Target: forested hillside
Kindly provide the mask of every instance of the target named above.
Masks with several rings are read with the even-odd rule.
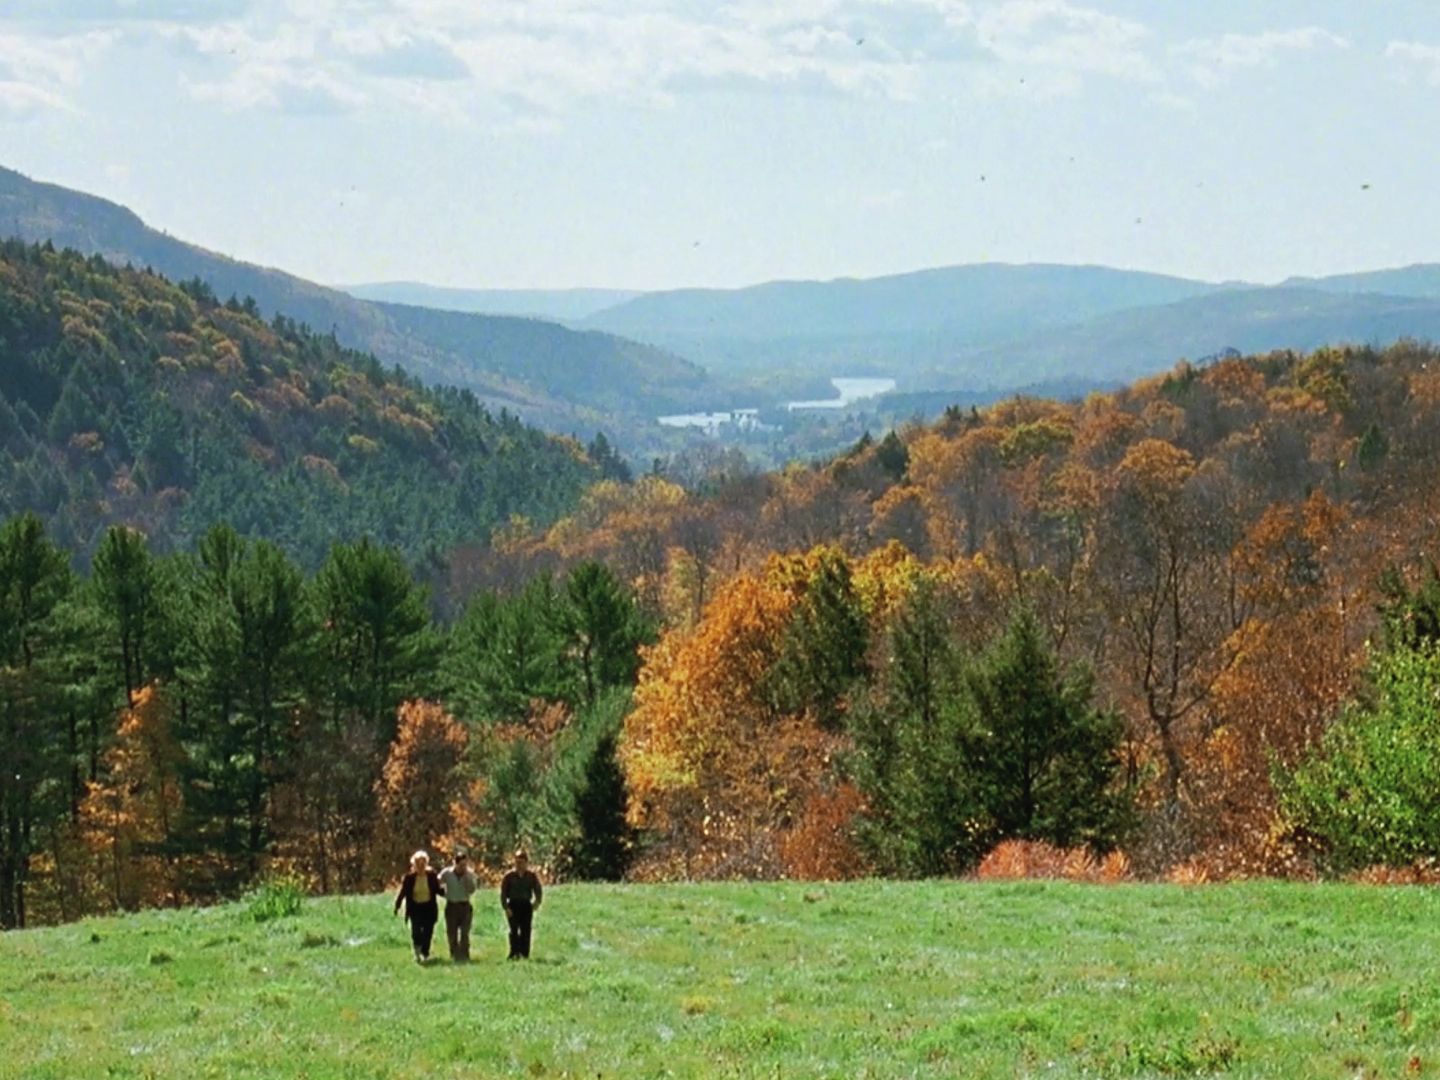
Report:
[[[861,442],[834,461],[758,477],[737,474],[697,496],[648,480],[628,490],[603,485],[553,528],[490,552],[457,552],[453,571],[462,581],[490,583],[584,558],[611,563],[664,618],[665,634],[646,660],[621,742],[635,823],[654,830],[649,866],[657,873],[739,874],[963,871],[1005,836],[1123,850],[1146,873],[1308,872],[1439,855],[1423,798],[1425,770],[1440,750],[1423,708],[1403,706],[1440,683],[1431,643],[1439,636],[1435,473],[1440,466],[1440,351],[1405,341],[1393,347],[1281,352],[1188,366],[1076,404],[1018,398]],[[1405,733],[1371,738],[1376,723]]]
[[[251,296],[265,319],[280,315],[333,336],[342,344],[374,355],[387,365],[398,365],[424,382],[469,388],[492,408],[508,407],[554,431],[600,426],[612,431],[630,431],[637,416],[649,422],[657,412],[678,411],[727,400],[725,387],[712,388],[703,371],[676,356],[604,333],[579,333],[542,320],[455,313],[430,313],[434,318],[420,318],[417,308],[374,304],[274,269],[248,264],[185,242],[151,228],[128,209],[96,197],[32,180],[0,167],[0,235],[101,255],[115,264],[151,268],[173,280],[200,279],[220,298]],[[610,381],[603,394],[595,394],[591,370],[603,369]]]
[[[203,283],[173,284],[153,273],[117,269],[100,259],[10,242],[0,245],[0,514],[34,510],[48,522],[58,541],[88,556],[106,524],[121,522],[142,528],[159,550],[189,547],[200,533],[221,520],[250,535],[278,540],[306,566],[317,566],[334,540],[368,535],[399,547],[412,561],[482,537],[517,514],[545,520],[564,512],[600,470],[573,441],[543,434],[504,412],[494,416],[466,391],[423,388],[416,380],[282,318],[264,320],[251,301],[221,303]]]
[[[338,542],[308,576],[284,550],[216,526],[190,551],[164,557],[135,530],[108,529],[84,578],[37,518],[15,517],[0,531],[0,749],[0,918],[42,918],[232,894],[265,874],[289,873],[319,891],[378,886],[416,845],[467,846],[492,867],[522,841],[554,877],[821,878],[1039,872],[1103,878],[1345,873],[1421,877],[1440,851],[1433,795],[1439,672],[1440,350],[1405,341],[1395,346],[1272,353],[1188,366],[1076,404],[1019,398],[862,440],[837,459],[771,474],[717,473],[690,490],[658,475],[601,479],[549,526],[515,520],[487,545],[454,545],[443,589],[458,617],[432,623],[423,590],[395,553],[364,540]],[[30,251],[23,265],[90,270],[82,259]],[[192,301],[215,320],[246,315]]]

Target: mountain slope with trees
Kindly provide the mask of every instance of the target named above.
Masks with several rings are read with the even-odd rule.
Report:
[[[11,516],[0,535],[0,919],[73,917],[86,911],[234,894],[267,872],[290,870],[320,892],[378,886],[420,839],[497,863],[521,841],[556,875],[663,879],[957,875],[1029,867],[1077,877],[1366,874],[1413,880],[1440,851],[1434,839],[1434,695],[1440,683],[1437,469],[1440,465],[1440,351],[1404,343],[1218,358],[1071,403],[1019,397],[861,440],[836,459],[762,475],[736,469],[689,490],[660,475],[598,479],[551,522],[511,520],[486,544],[457,544],[425,570],[446,603],[426,606],[426,589],[394,548],[344,537],[307,560],[219,523],[169,555],[134,528],[106,528],[85,560],[54,541],[74,512]],[[97,261],[23,248],[33,266],[63,261],[73,296],[58,297],[74,347],[95,349],[106,305],[127,300],[89,280],[129,279]],[[420,420],[449,437],[444,414],[392,388],[393,421],[418,438]],[[183,302],[135,272],[134,303]],[[133,472],[174,466],[162,440]],[[190,298],[210,321],[253,316]],[[49,367],[21,369],[32,400]],[[354,384],[320,338],[333,381]],[[31,324],[6,306],[6,333]],[[65,450],[95,453],[87,436]]]
[[[151,272],[119,269],[99,258],[7,241],[0,245],[0,515],[34,509],[50,522],[60,542],[89,553],[104,526],[118,521],[139,526],[163,547],[185,547],[214,523],[225,520],[246,534],[279,540],[307,565],[315,566],[335,539],[368,535],[400,547],[412,559],[481,537],[515,515],[551,519],[571,506],[584,486],[617,464],[598,443],[599,465],[574,441],[543,434],[505,411],[492,415],[469,391],[425,388],[418,381],[281,317],[266,321],[253,303],[220,302],[202,281],[177,286]]]
[[[373,354],[386,365],[399,365],[426,382],[467,388],[495,408],[508,407],[554,430],[605,428],[621,432],[634,417],[699,406],[724,390],[712,391],[703,371],[681,358],[603,333],[582,334],[542,320],[467,314],[433,319],[415,318],[415,309],[380,306],[276,270],[244,263],[178,240],[147,226],[136,214],[107,200],[32,180],[0,167],[0,234],[101,256],[114,264],[151,268],[175,281],[200,279],[219,297],[252,298],[265,318],[280,314],[321,334],[331,333],[345,346]],[[592,395],[594,370],[603,370],[624,393]],[[444,331],[432,337],[427,331],[438,322]]]

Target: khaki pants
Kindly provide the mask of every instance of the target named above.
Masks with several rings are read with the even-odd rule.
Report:
[[[470,935],[473,919],[473,908],[470,902],[447,902],[445,909],[445,917],[447,941],[451,959],[455,961],[468,961],[470,957]]]

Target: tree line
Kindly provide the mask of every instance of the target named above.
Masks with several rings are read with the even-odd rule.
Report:
[[[117,908],[233,896],[268,871],[295,870],[324,891],[352,891],[389,879],[401,854],[421,843],[466,843],[498,859],[524,837],[561,872],[618,877],[628,856],[624,800],[614,749],[626,695],[651,628],[626,588],[598,563],[577,566],[560,579],[538,578],[514,596],[479,595],[452,627],[436,624],[425,593],[396,550],[366,540],[337,544],[310,576],[277,546],[217,525],[190,552],[156,555],[140,532],[116,525],[106,531],[83,578],[34,514],[24,514],[0,530],[0,926]]]

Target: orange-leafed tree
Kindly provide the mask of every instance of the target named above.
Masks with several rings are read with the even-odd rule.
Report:
[[[94,869],[90,879],[98,886],[97,908],[130,910],[157,905],[176,899],[179,873],[174,844],[182,810],[181,768],[185,754],[172,732],[173,708],[168,696],[153,683],[135,691],[133,705],[121,712],[114,742],[104,756],[99,780],[90,784],[80,807],[77,821]]]
[[[1294,871],[1298,866],[1276,827],[1277,797],[1270,778],[1274,766],[1293,767],[1316,741],[1351,690],[1356,659],[1348,654],[1344,628],[1345,594],[1330,565],[1331,552],[1346,518],[1338,506],[1317,492],[1303,503],[1271,506],[1251,529],[1236,551],[1244,595],[1254,611],[1240,635],[1245,643],[1234,664],[1217,679],[1209,709],[1211,728],[1192,756],[1189,790],[1198,843],[1197,858],[1209,876]]]
[[[694,630],[672,630],[646,653],[633,708],[624,725],[619,752],[630,792],[630,822],[660,838],[650,868],[639,867],[640,874],[673,873],[707,877],[773,876],[781,871],[775,838],[823,775],[836,736],[826,734],[807,716],[784,712],[769,677],[783,655],[785,635],[801,598],[802,560],[776,558],[763,574],[741,574],[717,591]]]
[[[376,788],[380,817],[374,867],[378,879],[383,880],[404,866],[406,856],[417,848],[444,844],[463,827],[464,806],[459,805],[467,787],[461,769],[468,741],[466,730],[437,703],[419,700],[404,703],[399,709],[397,732]]]

